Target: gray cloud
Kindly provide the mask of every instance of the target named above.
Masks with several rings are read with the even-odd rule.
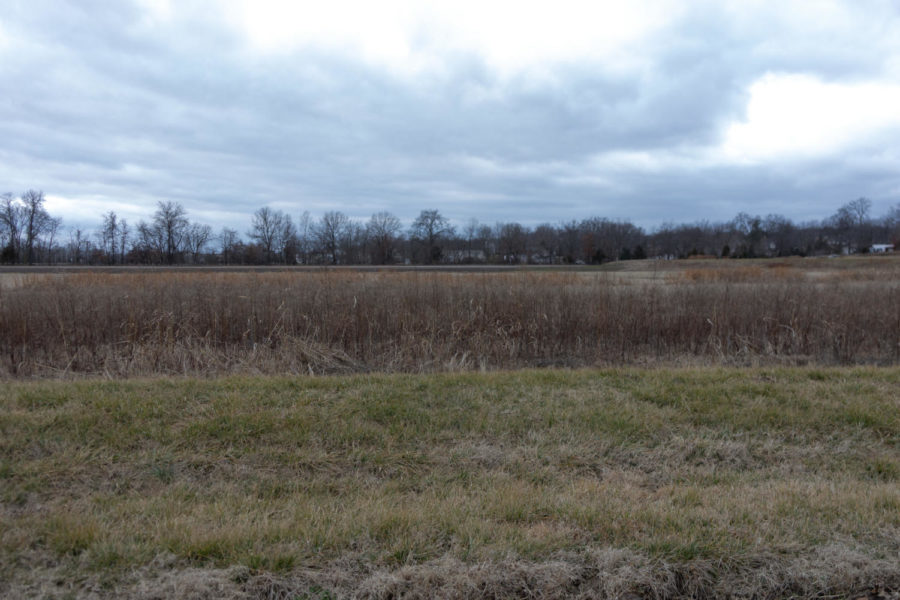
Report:
[[[729,165],[708,158],[729,124],[744,118],[750,84],[767,72],[806,73],[835,82],[882,79],[900,60],[894,37],[900,17],[890,3],[875,4],[859,19],[861,41],[845,28],[809,27],[772,19],[775,9],[738,17],[709,5],[682,16],[636,50],[638,67],[622,69],[596,61],[574,59],[508,75],[497,72],[476,51],[441,54],[441,70],[402,76],[349,54],[311,47],[275,54],[248,53],[245,40],[215,15],[196,9],[154,25],[136,5],[103,2],[35,3],[0,12],[0,29],[9,39],[0,51],[0,192],[39,187],[49,195],[69,199],[64,220],[89,226],[99,221],[98,208],[109,206],[134,219],[151,214],[156,200],[177,199],[199,220],[245,229],[255,208],[269,203],[293,214],[339,209],[360,218],[386,208],[409,220],[423,208],[435,207],[454,219],[557,221],[596,215],[632,219],[648,228],[665,220],[727,219],[739,211],[784,213],[796,219],[823,218],[850,197],[871,196],[881,211],[900,199],[896,135],[856,145],[853,155]],[[635,152],[656,162],[650,167],[606,165],[600,157]]]

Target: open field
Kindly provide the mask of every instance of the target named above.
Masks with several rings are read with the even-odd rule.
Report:
[[[848,257],[840,259],[635,261],[576,268],[4,269],[0,281],[0,597],[309,599],[316,598],[826,598],[900,598],[900,257]]]
[[[900,371],[895,368],[806,368],[521,371],[512,373],[9,383],[0,390],[0,596],[189,598],[608,597],[856,597],[878,589],[888,598],[900,585]]]
[[[351,269],[256,271],[188,270],[6,273],[9,283],[0,288],[0,377],[34,377],[258,374],[380,372],[424,372],[616,365],[899,364],[900,355],[900,260],[893,257],[767,261],[633,261],[590,270],[429,271],[393,269],[372,272]]]

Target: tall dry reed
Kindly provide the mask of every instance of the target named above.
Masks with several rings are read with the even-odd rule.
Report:
[[[0,289],[0,376],[11,377],[86,374],[125,376],[157,374],[308,373],[355,371],[428,371],[612,364],[680,363],[742,364],[763,362],[896,364],[900,359],[900,286],[897,280],[840,278],[821,281],[804,277],[747,275],[693,276],[631,282],[600,274],[531,272],[489,273],[383,272],[373,273],[327,271],[288,273],[86,273],[34,279],[10,289]]]

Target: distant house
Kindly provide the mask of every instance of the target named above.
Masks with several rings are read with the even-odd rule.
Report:
[[[547,265],[561,262],[560,260],[552,255],[548,254],[542,254],[534,253],[528,257],[528,262],[531,264],[542,264]]]
[[[894,244],[873,244],[869,249],[869,253],[879,253],[894,252]]]
[[[467,263],[482,263],[486,262],[486,253],[482,250],[446,250],[443,254],[443,262],[448,263],[458,263],[462,264]]]

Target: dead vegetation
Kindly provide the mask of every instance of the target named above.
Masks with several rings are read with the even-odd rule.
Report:
[[[184,566],[171,555],[162,555],[113,586],[90,574],[75,585],[58,571],[38,572],[40,577],[31,583],[8,586],[11,597],[72,598],[133,598],[141,600],[325,600],[349,597],[360,600],[429,599],[466,600],[475,598],[508,599],[559,598],[578,600],[607,600],[734,598],[845,598],[849,600],[897,600],[900,596],[900,569],[895,561],[867,556],[841,545],[827,547],[804,559],[761,558],[751,567],[725,564],[721,562],[695,561],[687,564],[649,559],[646,555],[625,550],[607,549],[540,562],[516,560],[469,564],[450,558],[392,569],[374,568],[358,560],[347,559],[316,569],[301,569],[289,574],[262,573],[240,565],[226,568]]]
[[[805,598],[900,599],[900,374],[896,368],[819,368],[839,364],[896,365],[900,362],[900,260],[818,260],[808,261],[701,261],[616,265],[592,271],[433,272],[429,271],[132,272],[24,273],[0,282],[0,473],[0,597],[189,599],[474,598]],[[500,371],[535,366],[570,367],[650,364],[650,369]],[[683,368],[678,365],[739,365],[752,368]],[[334,377],[255,377],[329,373]]]
[[[790,261],[743,265],[728,261],[732,268],[708,267],[661,271],[656,278],[628,277],[634,273],[525,271],[492,273],[306,271],[302,272],[227,273],[217,272],[84,273],[37,276],[0,291],[0,377],[60,377],[82,375],[125,377],[165,374],[204,376],[227,374],[394,372],[424,372],[556,366],[570,367],[640,364],[896,364],[900,358],[900,280],[891,263],[874,260],[855,269],[805,270]]]

